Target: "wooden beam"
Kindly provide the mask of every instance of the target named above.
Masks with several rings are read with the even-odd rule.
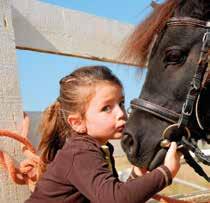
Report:
[[[19,132],[23,116],[22,107],[22,102],[20,93],[18,74],[16,59],[16,49],[14,39],[14,32],[12,23],[11,10],[10,0],[0,0],[0,59],[0,129],[5,129],[14,131]],[[22,186],[14,184],[6,171],[0,166],[0,203],[8,203],[12,202],[17,203],[23,202],[29,195],[29,191],[27,186]],[[2,137],[0,139],[0,150],[6,152],[16,160],[20,161],[22,159],[20,145],[13,140]]]
[[[119,54],[128,35],[133,29],[133,25],[125,24],[119,22],[115,20],[110,20],[85,13],[56,6],[34,0],[12,0],[13,4],[12,14],[16,46],[19,49],[32,50],[36,51],[84,58],[103,61],[126,64],[132,64],[127,61],[123,61],[119,58]]]

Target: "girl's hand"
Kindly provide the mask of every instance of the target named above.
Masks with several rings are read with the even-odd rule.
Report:
[[[169,148],[165,158],[164,165],[167,166],[170,171],[172,175],[172,177],[175,177],[180,167],[180,161],[181,153],[179,152],[177,152],[177,144],[175,142],[171,142],[170,148]]]

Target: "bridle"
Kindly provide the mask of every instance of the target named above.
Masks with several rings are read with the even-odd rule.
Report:
[[[194,75],[191,82],[184,104],[183,104],[181,113],[176,112],[140,98],[133,99],[131,102],[131,109],[135,109],[143,111],[153,115],[154,116],[171,124],[163,132],[163,138],[160,144],[161,147],[165,148],[169,146],[171,141],[171,133],[174,128],[184,129],[185,133],[181,138],[181,140],[178,144],[179,149],[183,154],[186,161],[197,173],[205,178],[210,183],[210,177],[208,177],[199,164],[194,160],[189,151],[192,151],[198,159],[198,160],[207,165],[210,165],[210,157],[206,156],[198,147],[195,141],[191,140],[191,133],[189,129],[189,123],[192,118],[194,111],[196,116],[196,120],[200,129],[203,133],[207,134],[206,130],[202,124],[198,114],[198,105],[200,98],[201,93],[207,81],[210,82],[209,78],[210,74],[209,60],[208,55],[208,51],[210,48],[210,21],[202,21],[194,18],[184,17],[173,17],[168,21],[166,26],[190,26],[203,28],[206,30],[203,36],[201,49],[199,59],[197,63],[197,67]]]

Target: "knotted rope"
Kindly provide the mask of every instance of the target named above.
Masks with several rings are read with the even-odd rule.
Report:
[[[28,185],[30,190],[33,191],[35,185],[41,174],[41,172],[44,167],[44,165],[40,158],[36,153],[35,149],[28,139],[27,136],[29,128],[29,118],[24,112],[24,117],[22,126],[21,135],[18,134],[14,132],[6,130],[0,130],[0,137],[8,137],[14,139],[19,142],[21,143],[21,148],[22,152],[26,158],[26,159],[20,162],[19,166],[15,166],[14,160],[9,156],[6,152],[0,151],[0,164],[4,169],[8,171],[9,176],[12,180],[14,183],[22,185],[26,184]]]

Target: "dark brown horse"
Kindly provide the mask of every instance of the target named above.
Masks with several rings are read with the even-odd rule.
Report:
[[[148,58],[148,72],[146,80],[139,98],[131,101],[131,106],[132,110],[122,139],[122,146],[130,162],[135,165],[141,167],[145,167],[151,170],[163,162],[167,149],[171,141],[176,141],[188,164],[194,168],[197,173],[209,181],[209,178],[195,160],[191,156],[189,151],[194,152],[197,158],[205,164],[210,165],[210,158],[201,152],[197,144],[198,140],[202,140],[209,144],[210,140],[210,82],[208,74],[208,52],[210,44],[209,40],[210,24],[210,0],[167,0],[163,4],[155,6],[152,14],[142,23],[138,26],[130,37],[126,46],[124,54],[126,58],[139,64],[140,67],[145,65]]]

